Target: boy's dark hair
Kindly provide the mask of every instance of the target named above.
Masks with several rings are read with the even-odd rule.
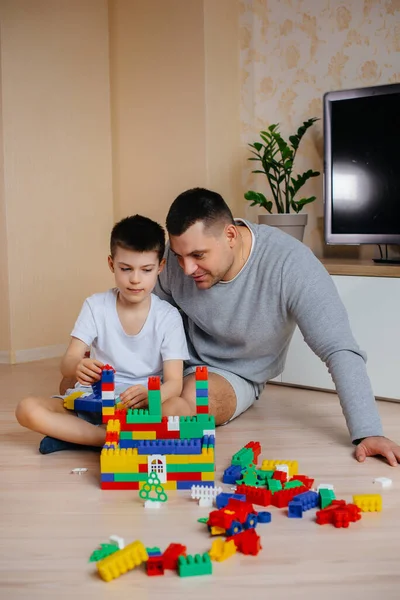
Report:
[[[166,220],[166,224],[167,230],[170,235],[179,236],[186,232],[188,228],[198,221],[202,221],[207,229],[217,223],[230,224],[234,224],[234,220],[230,209],[223,199],[218,193],[202,188],[193,188],[182,193],[175,199],[170,208]]]
[[[156,222],[146,217],[136,214],[136,215],[125,218],[115,224],[111,232],[110,245],[110,253],[113,258],[117,247],[129,250],[140,252],[156,251],[160,262],[163,258],[165,249],[165,232],[162,226]]]

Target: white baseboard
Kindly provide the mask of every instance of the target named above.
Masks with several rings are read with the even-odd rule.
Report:
[[[54,345],[29,349],[6,352],[0,352],[0,363],[12,364],[36,361],[49,358],[60,357],[63,355],[67,347],[67,344],[57,344],[59,345]]]

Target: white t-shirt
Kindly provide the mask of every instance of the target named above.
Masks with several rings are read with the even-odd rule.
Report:
[[[177,309],[151,293],[151,306],[146,320],[140,332],[136,335],[129,335],[125,333],[119,318],[116,305],[118,290],[114,288],[105,292],[95,294],[86,299],[70,336],[78,338],[91,347],[91,356],[105,364],[110,364],[116,370],[115,383],[131,385],[138,384],[147,385],[148,376],[162,376],[163,362],[167,360],[188,360],[189,356],[182,319]]]

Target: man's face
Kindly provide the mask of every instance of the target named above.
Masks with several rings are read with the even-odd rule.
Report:
[[[203,222],[198,221],[180,236],[169,236],[171,250],[176,256],[180,266],[186,275],[193,278],[198,289],[208,289],[223,279],[229,280],[229,273],[234,261],[234,248],[236,237],[231,235],[234,226],[230,225],[208,228],[204,228]]]

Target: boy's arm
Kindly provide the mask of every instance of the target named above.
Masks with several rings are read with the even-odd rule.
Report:
[[[86,343],[79,339],[74,337],[72,337],[61,363],[61,372],[64,377],[69,378],[76,377],[82,385],[89,385],[100,378],[101,374],[101,367],[103,366],[101,362],[88,358],[84,358],[89,348]]]
[[[163,382],[160,387],[161,395],[161,401],[163,402],[170,398],[177,396],[180,396],[183,388],[183,360],[167,360],[163,362]]]

